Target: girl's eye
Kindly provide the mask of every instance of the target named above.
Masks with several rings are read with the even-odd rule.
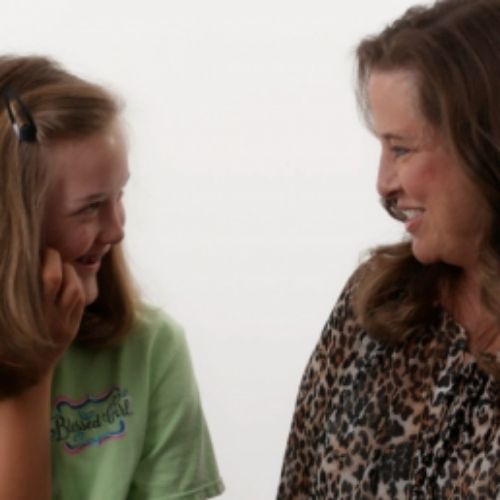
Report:
[[[392,152],[395,157],[400,157],[405,155],[410,152],[409,148],[408,148],[401,146],[392,146],[391,149]]]
[[[89,214],[91,214],[97,211],[99,208],[101,204],[101,202],[94,202],[82,208],[79,213],[84,215]]]

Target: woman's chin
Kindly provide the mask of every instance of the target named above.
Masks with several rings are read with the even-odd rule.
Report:
[[[424,245],[414,239],[412,242],[412,251],[413,255],[417,261],[424,265],[432,264],[438,262],[439,260],[437,253],[428,248]]]

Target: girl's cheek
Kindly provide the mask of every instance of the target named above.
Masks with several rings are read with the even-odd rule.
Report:
[[[64,261],[71,261],[79,258],[86,254],[94,241],[92,236],[93,232],[87,225],[81,225],[83,226],[74,227],[70,229],[68,228],[56,244],[56,248],[61,254]]]

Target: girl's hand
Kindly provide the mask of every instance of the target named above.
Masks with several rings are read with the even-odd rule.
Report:
[[[45,308],[45,315],[48,328],[56,345],[55,354],[49,365],[54,366],[66,349],[74,339],[78,331],[85,306],[85,295],[82,283],[75,270],[71,264],[63,262],[59,252],[51,248],[47,248],[43,254],[41,270],[41,275]]]
[[[82,283],[72,265],[63,262],[59,253],[51,248],[47,248],[42,256],[41,275],[46,323],[55,345],[53,352],[47,361],[47,371],[35,385],[31,386],[16,396],[0,400],[0,499],[13,499],[20,500],[33,499],[48,500],[52,498],[51,487],[50,428],[52,379],[56,363],[77,334],[86,302]]]

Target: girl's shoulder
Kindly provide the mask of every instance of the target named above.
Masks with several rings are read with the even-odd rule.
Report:
[[[139,307],[136,314],[136,318],[131,330],[130,334],[126,336],[120,348],[124,353],[128,352],[140,357],[155,358],[161,355],[164,362],[166,357],[182,354],[188,356],[188,348],[185,333],[183,327],[169,314],[160,308],[143,302]]]

